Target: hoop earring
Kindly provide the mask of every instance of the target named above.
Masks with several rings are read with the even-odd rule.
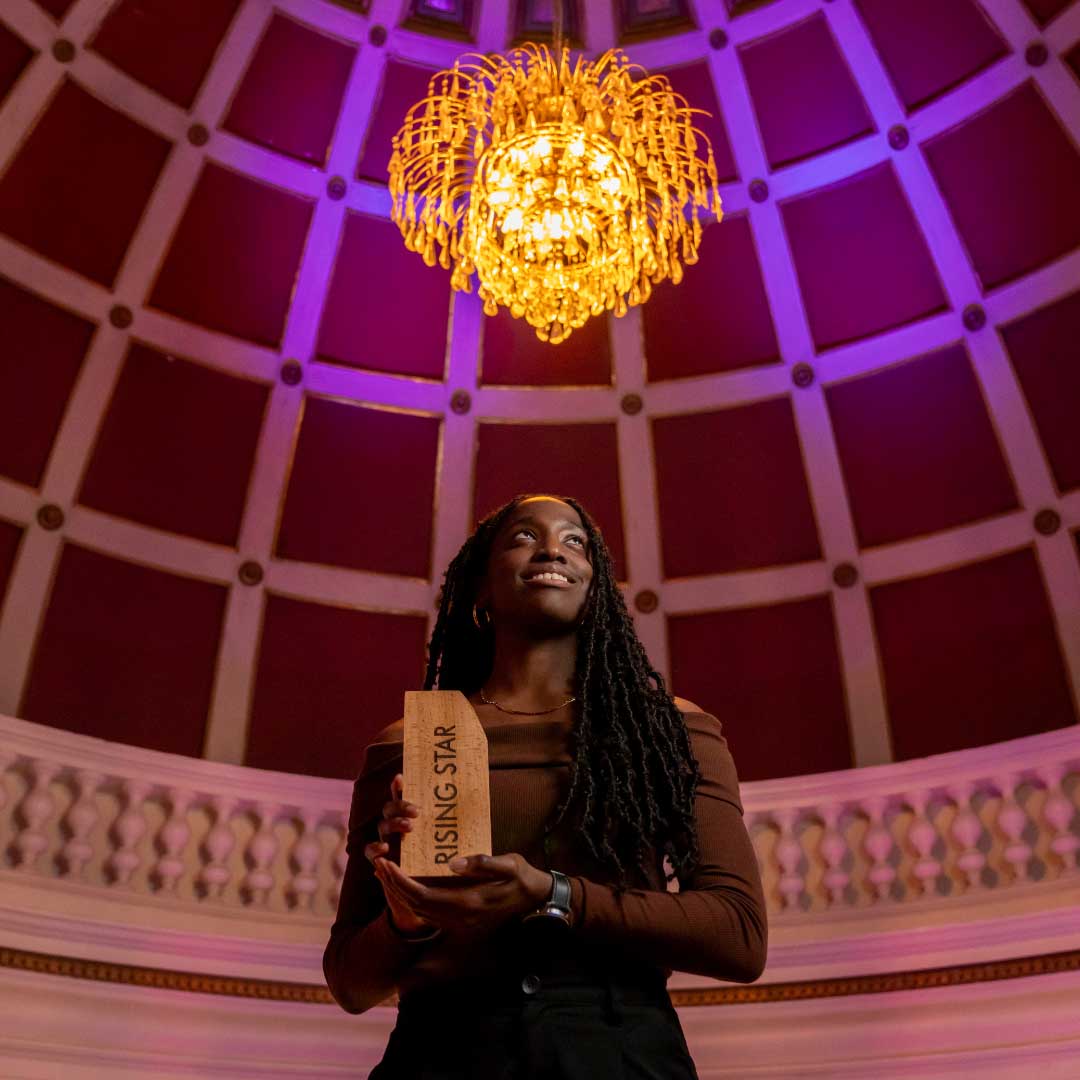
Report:
[[[474,603],[472,610],[472,619],[478,630],[483,631],[490,625],[491,621],[490,615],[484,608],[485,620],[482,625],[478,617],[478,603]]]

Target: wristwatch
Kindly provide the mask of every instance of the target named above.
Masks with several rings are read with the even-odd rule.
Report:
[[[533,919],[542,918],[549,920],[557,920],[563,923],[568,927],[572,925],[573,919],[571,907],[571,888],[569,878],[559,871],[549,870],[552,877],[552,889],[549,897],[540,907],[524,916],[522,921],[526,922]]]

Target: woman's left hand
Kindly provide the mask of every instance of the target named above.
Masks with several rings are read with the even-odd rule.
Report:
[[[496,855],[474,855],[455,859],[448,865],[464,879],[447,886],[425,885],[404,873],[397,864],[385,858],[376,859],[376,870],[385,891],[392,892],[419,917],[444,929],[474,932],[494,929],[511,919],[539,907],[550,895],[552,878],[550,874],[533,866],[519,853]]]

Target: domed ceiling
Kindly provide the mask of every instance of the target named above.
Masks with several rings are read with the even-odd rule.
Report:
[[[600,519],[648,652],[679,693],[721,716],[744,781],[841,769],[990,743],[1076,723],[1080,665],[1080,5],[1045,0],[784,0],[768,5],[719,0],[604,0],[571,6],[566,29],[590,55],[617,43],[705,110],[720,173],[725,219],[706,228],[701,261],[622,319],[595,319],[558,348],[540,343],[528,327],[449,290],[448,274],[407,251],[389,218],[388,141],[432,73],[464,50],[490,51],[550,33],[551,3],[456,0],[4,0],[0,23],[0,710],[40,722],[160,749],[297,772],[352,777],[368,736],[400,715],[403,690],[417,686],[443,569],[478,516],[521,489],[576,494]]]

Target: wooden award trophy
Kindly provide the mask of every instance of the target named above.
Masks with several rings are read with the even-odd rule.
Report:
[[[460,691],[414,691],[405,693],[403,744],[403,797],[420,809],[411,831],[401,834],[400,868],[411,877],[439,885],[451,883],[446,879],[462,880],[462,876],[449,869],[450,860],[460,855],[491,854],[490,804],[487,736],[473,707]]]

